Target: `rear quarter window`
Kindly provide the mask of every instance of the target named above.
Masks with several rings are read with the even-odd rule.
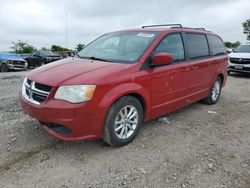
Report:
[[[200,58],[209,56],[209,50],[207,40],[205,35],[204,34],[200,34],[186,33],[186,37],[188,52],[189,58],[192,59]]]
[[[208,40],[210,45],[211,51],[211,55],[215,55],[214,56],[218,55],[222,55],[226,53],[225,50],[224,44],[219,37],[211,35],[208,35]]]

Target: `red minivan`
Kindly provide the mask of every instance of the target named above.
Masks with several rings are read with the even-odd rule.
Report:
[[[134,139],[144,121],[150,120],[200,100],[208,104],[215,104],[218,100],[221,92],[221,88],[225,85],[227,77],[228,57],[222,39],[217,35],[202,28],[189,28],[183,27],[179,24],[161,25],[142,26],[142,28],[108,33],[96,39],[79,52],[77,57],[64,59],[38,68],[30,72],[24,80],[20,97],[21,103],[25,112],[40,122],[47,132],[61,139],[69,141],[96,139],[101,139],[113,146],[124,146]]]

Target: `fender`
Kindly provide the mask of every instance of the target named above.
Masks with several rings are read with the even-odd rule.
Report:
[[[221,61],[218,63],[216,63],[217,67],[216,66],[216,70],[214,70],[214,73],[210,81],[210,86],[213,86],[213,82],[214,83],[216,79],[219,74],[222,74],[224,79],[222,87],[224,87],[226,82],[227,76],[228,59],[228,58],[227,54],[226,56],[225,54],[225,59],[224,57],[223,62]]]
[[[105,95],[99,104],[98,108],[103,109],[105,109],[105,114],[106,114],[114,102],[116,101],[123,96],[130,94],[137,94],[141,96],[144,99],[145,103],[145,114],[144,119],[148,119],[150,110],[150,95],[147,90],[140,85],[135,83],[124,83],[122,84],[117,86],[113,88],[108,92]]]
[[[226,79],[226,78],[225,74],[223,70],[220,69],[222,68],[218,68],[212,77],[210,81],[210,84],[209,84],[212,88],[213,84],[217,78],[218,75],[221,74],[222,74],[224,78],[223,85],[224,87]],[[209,90],[207,91],[210,91],[210,87]]]
[[[101,137],[106,118],[106,116],[113,103],[123,96],[131,94],[135,94],[139,95],[144,99],[145,103],[145,107],[144,120],[149,120],[150,118],[150,96],[147,90],[140,85],[135,83],[124,83],[115,87],[108,91],[99,103],[95,115],[96,119],[98,119],[99,123],[94,127],[93,128],[96,132],[98,137],[102,138]]]

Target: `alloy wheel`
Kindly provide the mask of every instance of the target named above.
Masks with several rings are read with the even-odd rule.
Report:
[[[126,106],[120,110],[115,119],[115,123],[114,124],[115,128],[115,132],[116,136],[120,139],[126,139],[130,137],[135,131],[139,121],[138,114],[138,112],[135,106],[131,105],[128,105]]]

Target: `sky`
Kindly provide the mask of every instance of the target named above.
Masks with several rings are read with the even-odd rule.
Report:
[[[22,40],[27,42],[38,49],[42,47],[48,48],[52,45],[55,44],[74,49],[77,43],[87,44],[99,36],[105,33],[124,29],[137,28],[143,25],[152,24],[179,23],[187,27],[203,27],[220,35],[224,41],[229,41],[234,42],[238,40],[243,43],[246,42],[246,35],[243,34],[242,23],[250,18],[249,8],[250,6],[250,0],[211,0],[207,1],[197,0],[141,0],[90,0],[88,1],[78,0],[0,0],[0,51],[8,51],[12,45],[12,41]]]

